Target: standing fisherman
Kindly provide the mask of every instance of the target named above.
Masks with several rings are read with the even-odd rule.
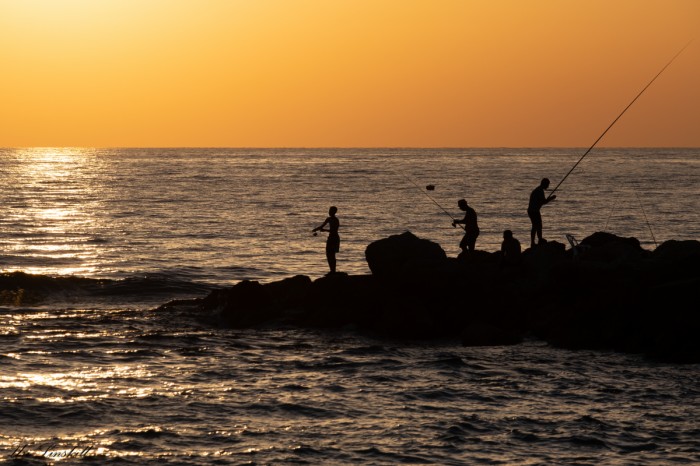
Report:
[[[544,191],[549,185],[549,180],[545,178],[540,186],[531,195],[528,212],[533,224],[531,235],[531,246],[535,246],[534,239],[535,233],[542,242],[542,224],[539,210],[541,206],[557,198],[554,194],[557,190],[573,171],[615,124],[639,98],[651,85],[676,59],[693,41],[691,40],[678,52],[671,59],[649,82],[622,111],[593,143],[567,173],[546,199],[544,196]],[[537,198],[533,206],[533,198]],[[547,186],[541,189],[545,182]],[[540,188],[542,193],[536,193]]]
[[[339,252],[340,240],[338,232],[339,228],[339,221],[336,215],[338,207],[332,206],[329,209],[329,217],[319,226],[313,229],[312,232],[323,231],[329,233],[326,244],[326,255],[331,274],[336,272],[336,259],[335,255]],[[329,225],[329,229],[324,229],[325,225]]]
[[[466,199],[460,199],[457,204],[461,210],[465,212],[464,220],[453,220],[452,225],[454,227],[458,224],[464,224],[465,234],[459,245],[463,252],[469,251],[470,252],[474,251],[476,240],[480,233],[477,221],[477,215],[474,209],[468,206]]]
[[[542,206],[556,199],[556,195],[545,196],[545,190],[549,188],[550,182],[548,178],[543,178],[539,186],[532,191],[529,202],[527,212],[532,224],[531,235],[531,247],[535,247],[535,235],[538,239],[538,244],[544,242],[542,235],[542,220],[540,210]]]

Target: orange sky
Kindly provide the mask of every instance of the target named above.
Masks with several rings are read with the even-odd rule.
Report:
[[[686,43],[700,31],[700,1],[692,0],[453,0],[0,0],[0,146],[87,146],[372,147],[389,146],[444,147],[589,146],[652,77]],[[700,146],[700,41],[699,37],[642,97],[604,139],[601,146]]]

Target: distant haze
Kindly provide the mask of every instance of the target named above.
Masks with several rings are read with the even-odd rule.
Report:
[[[338,147],[584,147],[590,145],[629,102],[682,46],[700,31],[700,1],[690,0],[481,1],[473,0],[190,0],[0,0],[0,147],[47,146],[123,147],[127,146]],[[700,39],[693,43],[605,137],[602,146],[700,146]]]

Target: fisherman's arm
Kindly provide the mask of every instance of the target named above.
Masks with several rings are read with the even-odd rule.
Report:
[[[329,220],[327,218],[321,225],[313,229],[312,232],[323,231],[329,231],[324,229],[324,228],[329,222]]]
[[[455,219],[453,219],[452,226],[455,227],[456,227],[457,224],[465,224],[466,226],[467,220],[465,215],[465,218],[461,220]]]

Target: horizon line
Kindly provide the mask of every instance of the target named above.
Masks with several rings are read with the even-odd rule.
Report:
[[[0,146],[2,150],[31,149],[68,149],[72,148],[89,149],[267,149],[286,150],[293,149],[297,150],[322,149],[419,149],[446,150],[471,149],[585,149],[587,146],[205,146],[129,146],[91,146],[69,145],[38,145],[36,146]],[[597,149],[700,149],[700,146],[671,145],[655,146],[632,146],[623,145],[619,146],[598,146]]]

